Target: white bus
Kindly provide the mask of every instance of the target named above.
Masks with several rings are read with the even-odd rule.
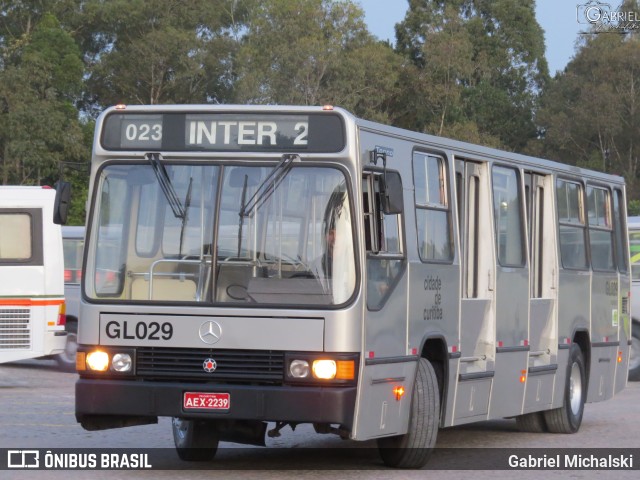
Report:
[[[66,328],[67,334],[65,348],[63,352],[55,357],[61,369],[75,372],[75,359],[77,347],[77,326],[79,314],[82,258],[84,243],[84,226],[62,226],[62,237],[64,257],[64,290],[66,310]]]
[[[159,416],[171,417],[177,454],[185,460],[212,460],[220,440],[263,445],[267,426],[272,437],[289,424],[311,423],[319,433],[333,433],[355,441],[376,439],[385,464],[400,467],[422,467],[436,442],[437,429],[495,418],[514,417],[523,430],[574,433],[580,427],[585,402],[606,401],[626,385],[629,350],[629,269],[624,182],[619,177],[364,121],[337,107],[187,106],[119,106],[106,110],[97,121],[93,152],[77,356],[76,417],[85,429],[96,430],[154,423]]]
[[[630,242],[631,268],[632,285],[631,290],[632,334],[632,339],[629,364],[629,380],[640,381],[640,217],[629,217],[628,222],[628,226]]]
[[[64,219],[68,197],[63,200],[51,187],[0,186],[0,363],[58,354],[63,351],[66,342],[62,242],[60,226]],[[65,212],[61,214],[58,206],[62,200]]]

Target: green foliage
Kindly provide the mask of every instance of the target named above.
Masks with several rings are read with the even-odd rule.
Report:
[[[307,105],[332,104],[343,106],[364,117],[382,120],[388,119],[389,99],[394,92],[401,62],[388,45],[375,40],[366,29],[362,10],[351,2],[323,0],[281,0],[283,1],[260,2],[248,17],[246,34],[242,39],[236,58],[234,100],[243,103],[299,104]]]
[[[536,116],[544,134],[541,149],[543,155],[567,163],[622,175],[626,178],[628,198],[640,199],[640,87],[640,39],[637,34],[625,36],[607,33],[588,37],[564,71],[556,76],[545,91],[542,100],[542,107]]]
[[[53,184],[57,180],[60,162],[80,158],[87,153],[81,141],[82,135],[77,110],[72,103],[82,89],[83,66],[80,51],[70,35],[60,25],[57,19],[51,14],[44,14],[39,17],[35,15],[23,23],[25,30],[21,31],[13,24],[0,32],[0,53],[2,60],[0,71],[0,177],[2,184]],[[11,11],[18,18],[23,18],[24,12]]]
[[[635,200],[630,200],[628,201],[627,212],[628,216],[640,216],[640,200],[634,199]]]
[[[480,143],[502,146],[509,149],[520,150],[538,134],[533,119],[539,95],[548,77],[548,70],[545,58],[543,33],[535,18],[533,1],[499,0],[411,0],[409,10],[403,22],[396,26],[398,52],[410,59],[416,72],[404,75],[403,91],[419,91],[418,108],[414,109],[412,99],[407,96],[401,108],[400,123],[408,127],[441,135],[461,132],[463,141],[479,137]],[[478,132],[468,136],[464,132]]]
[[[410,0],[407,15],[396,27],[396,48],[375,39],[367,30],[362,10],[354,0],[53,0],[0,1],[0,181],[4,184],[53,184],[61,175],[73,184],[71,223],[84,223],[93,119],[105,107],[116,103],[141,104],[183,103],[328,104],[343,106],[358,116],[411,129],[496,147],[519,150],[576,165],[625,175],[630,199],[640,200],[640,87],[640,47],[637,33],[586,36],[566,70],[549,81],[541,29],[534,17],[534,0]],[[638,9],[638,0],[625,0],[623,9]]]

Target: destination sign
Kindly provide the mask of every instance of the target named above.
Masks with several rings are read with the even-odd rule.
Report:
[[[344,125],[339,115],[328,113],[295,114],[217,113],[161,113],[155,114],[131,112],[114,112],[105,119],[101,140],[102,146],[108,150],[175,151],[303,151],[319,153],[335,153],[343,150],[345,143]]]

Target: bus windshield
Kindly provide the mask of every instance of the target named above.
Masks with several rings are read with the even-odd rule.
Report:
[[[284,174],[272,175],[274,166],[179,164],[163,163],[164,172],[160,178],[151,162],[144,164],[111,164],[103,169],[99,178],[96,210],[93,218],[95,235],[90,249],[85,288],[90,298],[115,301],[178,302],[302,305],[343,305],[354,293],[356,278],[351,205],[345,175],[336,168],[297,166],[284,170]]]

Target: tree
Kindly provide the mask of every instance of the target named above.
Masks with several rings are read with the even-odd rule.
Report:
[[[78,113],[72,102],[80,93],[82,82],[83,66],[79,49],[69,34],[62,29],[56,17],[51,14],[38,15],[15,10],[6,13],[25,20],[20,22],[8,22],[1,34],[0,97],[0,159],[2,184],[53,184],[57,180],[60,163],[64,161],[79,161],[86,153]]]
[[[567,163],[625,176],[629,199],[640,199],[640,39],[637,34],[624,35],[609,33],[587,36],[578,52],[562,73],[556,76],[543,96],[541,109],[537,117],[544,136],[543,142],[533,142],[543,155]]]
[[[364,117],[384,120],[388,118],[390,106],[389,100],[396,86],[400,60],[386,43],[376,41],[366,29],[362,10],[351,1],[313,0],[270,0],[261,2],[251,11],[235,63],[236,78],[234,100],[241,103],[301,104],[306,105],[333,104],[345,107]]]
[[[408,96],[401,103],[400,119],[406,127],[516,150],[522,149],[537,133],[533,118],[539,95],[548,77],[548,69],[544,54],[543,33],[535,18],[533,1],[497,0],[409,0],[410,7],[404,20],[396,26],[397,50],[409,60],[412,66],[405,74],[403,88]]]
[[[87,19],[91,25],[83,35],[90,75],[87,83],[89,98],[87,105],[95,109],[118,103],[156,104],[167,103],[204,103],[208,101],[224,101],[228,93],[228,71],[234,43],[233,31],[242,15],[246,13],[245,2],[235,0],[220,0],[204,2],[197,0],[159,0],[152,2],[140,0],[90,0],[85,7]]]

